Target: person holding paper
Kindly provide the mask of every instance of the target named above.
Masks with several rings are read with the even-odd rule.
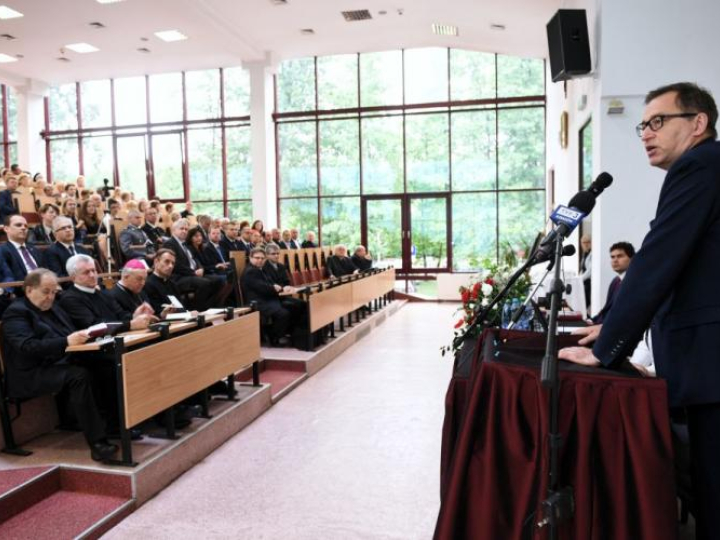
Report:
[[[172,278],[176,258],[174,252],[169,249],[160,249],[156,254],[153,264],[153,272],[148,276],[143,290],[149,301],[155,314],[159,316],[167,312],[167,308],[171,307],[179,311],[186,311],[186,309],[179,299],[181,294],[178,288],[171,278]]]

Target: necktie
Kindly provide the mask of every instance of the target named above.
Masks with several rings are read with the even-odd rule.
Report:
[[[73,245],[70,245],[69,248],[68,248],[72,256],[76,255],[76,253],[75,249]]]
[[[222,254],[222,252],[218,246],[214,246],[219,256],[222,263],[226,262],[225,261],[224,258]]]
[[[32,256],[24,245],[20,245],[20,250],[21,254],[26,265],[29,270],[34,270],[38,268],[38,267]]]

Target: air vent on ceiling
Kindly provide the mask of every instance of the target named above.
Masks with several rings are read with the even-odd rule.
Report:
[[[370,14],[369,10],[356,10],[354,11],[343,11],[342,14],[346,21],[351,22],[355,21],[368,20],[372,19],[372,15]]]
[[[314,29],[310,28],[304,28],[306,29],[301,29],[300,31],[302,35],[310,36],[315,34],[315,33]]]
[[[432,24],[432,30],[434,34],[444,36],[458,36],[459,32],[457,27],[453,25],[436,24]]]
[[[103,23],[95,21],[96,22],[92,22],[88,23],[90,27],[94,28],[95,29],[102,29],[107,27],[103,24]]]
[[[2,39],[8,41],[12,41],[17,39],[16,37],[6,33],[4,34],[0,34],[0,39]]]
[[[55,60],[62,62],[67,62],[65,63],[72,61],[69,58],[65,57],[59,57]]]
[[[280,6],[286,5],[288,4],[288,0],[270,0],[273,5]]]
[[[490,25],[490,27],[491,29],[497,31],[504,31],[506,28],[506,26],[502,24],[498,24],[494,23]]]

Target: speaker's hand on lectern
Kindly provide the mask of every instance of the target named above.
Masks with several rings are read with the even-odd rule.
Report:
[[[599,366],[601,363],[593,354],[591,349],[584,347],[569,347],[561,349],[558,353],[558,358],[578,364],[589,366]]]
[[[572,335],[577,335],[586,336],[581,339],[578,342],[579,345],[588,345],[596,340],[602,328],[602,324],[594,325],[573,329]]]

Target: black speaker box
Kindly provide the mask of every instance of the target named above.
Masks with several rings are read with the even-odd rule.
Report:
[[[552,82],[567,80],[577,76],[588,74],[591,70],[591,62],[586,13],[585,10],[558,10],[551,20],[547,23],[547,32]]]

